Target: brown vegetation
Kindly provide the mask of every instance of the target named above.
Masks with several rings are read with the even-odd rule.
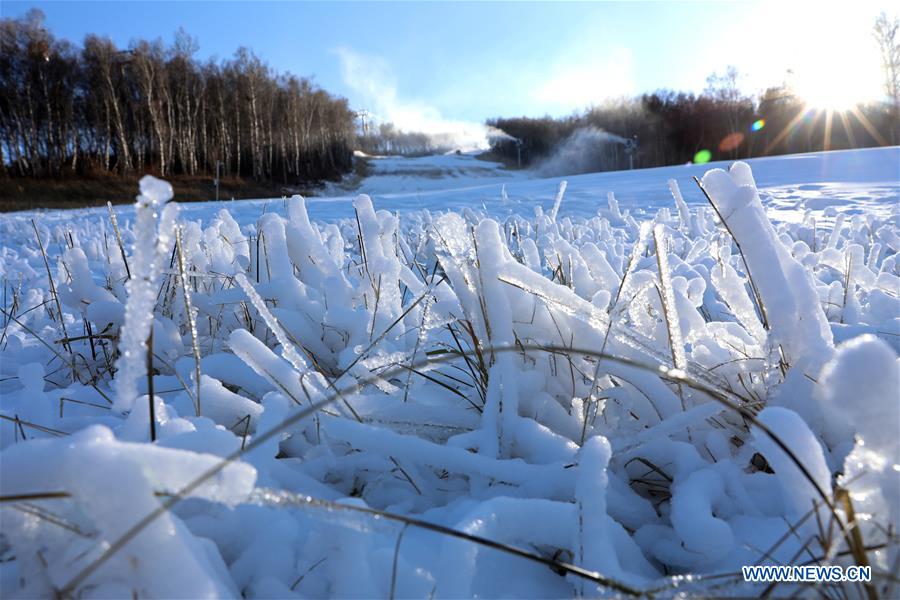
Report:
[[[0,212],[48,208],[73,208],[104,205],[108,202],[119,204],[134,202],[140,176],[136,174],[121,176],[114,174],[100,174],[86,177],[46,178],[40,179],[28,177],[0,177]],[[256,182],[252,180],[233,178],[223,178],[220,183],[219,196],[221,200],[281,197],[295,194],[312,195],[313,188],[302,186],[285,186],[276,182]],[[179,175],[166,178],[172,185],[179,202],[205,201],[214,199],[216,191],[209,176],[197,176]]]

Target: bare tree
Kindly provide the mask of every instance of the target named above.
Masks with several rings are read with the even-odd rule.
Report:
[[[885,92],[891,103],[890,110],[892,125],[890,129],[891,142],[896,144],[900,138],[900,20],[897,16],[890,18],[882,11],[876,20],[873,29],[873,35],[879,47],[885,79],[884,84]]]
[[[159,171],[161,175],[166,175],[168,167],[168,159],[166,138],[168,129],[171,125],[167,121],[164,106],[164,99],[167,95],[166,89],[168,82],[164,76],[165,68],[162,46],[160,40],[153,43],[142,41],[132,47],[132,63],[135,70],[137,83],[140,88],[156,141],[156,150],[158,154]]]
[[[116,150],[117,166],[120,172],[127,173],[132,169],[131,153],[123,105],[120,92],[124,87],[122,84],[125,77],[124,69],[128,58],[122,52],[118,51],[112,41],[92,35],[86,37],[83,55],[89,71],[92,88],[99,91],[107,111],[111,111],[112,122],[116,133],[117,146]]]
[[[716,73],[711,74],[706,80],[707,86],[704,90],[704,94],[716,100],[724,106],[727,119],[727,126],[729,135],[741,134],[740,117],[743,111],[741,105],[747,102],[739,87],[740,73],[734,65],[729,65],[722,74]],[[737,146],[727,151],[733,159],[737,156]]]
[[[197,42],[183,30],[176,33],[173,45],[136,40],[127,51],[120,51],[109,39],[88,35],[81,50],[53,36],[44,26],[43,13],[35,9],[20,19],[0,19],[0,173],[33,177],[115,170],[121,173],[150,170],[162,175],[214,175],[217,163],[223,163],[225,176],[250,176],[258,180],[279,179],[287,183],[335,177],[352,168],[352,150],[355,142],[354,117],[346,102],[314,87],[308,79],[276,74],[249,50],[240,49],[232,61],[199,63],[196,59]]]

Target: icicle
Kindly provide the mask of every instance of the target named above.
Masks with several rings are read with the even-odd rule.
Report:
[[[692,231],[692,222],[690,210],[684,200],[677,182],[675,179],[668,179],[668,185],[671,193],[674,199],[675,200],[681,223],[681,230],[687,232]]]
[[[683,342],[669,267],[664,225],[658,222],[653,229],[659,275],[659,279],[662,302],[672,355],[673,363],[677,369],[687,370],[687,361]]]
[[[147,358],[147,340],[151,332],[158,289],[158,281],[170,247],[178,208],[177,204],[165,205],[173,196],[171,185],[151,176],[146,176],[140,180],[141,193],[135,203],[136,218],[134,228],[135,243],[130,265],[132,278],[125,284],[128,294],[125,310],[125,320],[120,335],[120,358],[116,361],[117,374],[115,382],[116,393],[115,408],[123,411],[130,410],[138,395],[138,379],[146,376]]]
[[[559,209],[564,195],[567,188],[567,181],[563,179],[559,184],[558,190],[555,199],[553,207],[550,212],[549,217],[552,222],[556,222]]]
[[[607,199],[610,212],[613,218],[617,221],[623,221],[624,217],[620,211],[619,205],[615,197],[614,192],[610,191],[607,194]]]
[[[243,273],[238,273],[235,278],[238,284],[247,295],[251,302],[274,335],[281,346],[283,355],[299,373],[304,373],[310,368],[303,357],[299,355],[293,344],[292,344],[281,326],[269,310],[265,303],[247,279]]]

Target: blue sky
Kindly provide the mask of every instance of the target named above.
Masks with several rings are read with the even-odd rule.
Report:
[[[566,114],[607,98],[666,88],[700,92],[708,75],[734,63],[743,74],[741,85],[750,93],[784,81],[789,67],[810,97],[825,105],[848,93],[868,98],[880,94],[878,57],[870,36],[871,25],[879,10],[890,9],[888,2],[609,2],[590,3],[284,2],[23,2],[3,0],[0,11],[4,17],[16,17],[37,6],[46,14],[49,30],[78,44],[88,32],[107,35],[124,48],[131,39],[160,37],[169,42],[180,26],[199,39],[199,57],[230,57],[238,46],[249,46],[274,69],[311,77],[326,90],[348,97],[355,108],[367,108],[383,118],[426,129],[432,121],[479,122],[491,116]]]

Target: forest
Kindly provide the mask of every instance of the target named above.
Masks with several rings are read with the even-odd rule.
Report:
[[[516,139],[493,138],[491,153],[514,164],[520,157],[522,166],[540,165],[563,146],[579,139],[578,132],[586,129],[604,132],[607,143],[593,151],[593,162],[582,166],[585,171],[626,169],[631,165],[623,142],[635,139],[634,167],[639,168],[818,151],[894,145],[900,142],[900,126],[896,107],[890,102],[861,103],[845,112],[811,109],[788,83],[767,89],[759,99],[743,94],[737,84],[739,73],[730,67],[723,75],[711,75],[704,93],[696,94],[665,90],[607,102],[577,114],[561,118],[495,118],[487,122]]]
[[[31,11],[22,19],[0,19],[0,169],[9,175],[38,178],[92,175],[101,172],[171,175],[216,175],[217,164],[220,176],[250,178],[288,183],[337,177],[351,169],[356,120],[346,101],[316,87],[309,79],[275,72],[250,50],[241,47],[229,60],[202,62],[195,58],[197,42],[181,29],[170,46],[160,41],[137,40],[122,49],[106,38],[88,35],[80,47],[52,35],[44,26],[41,11]]]

